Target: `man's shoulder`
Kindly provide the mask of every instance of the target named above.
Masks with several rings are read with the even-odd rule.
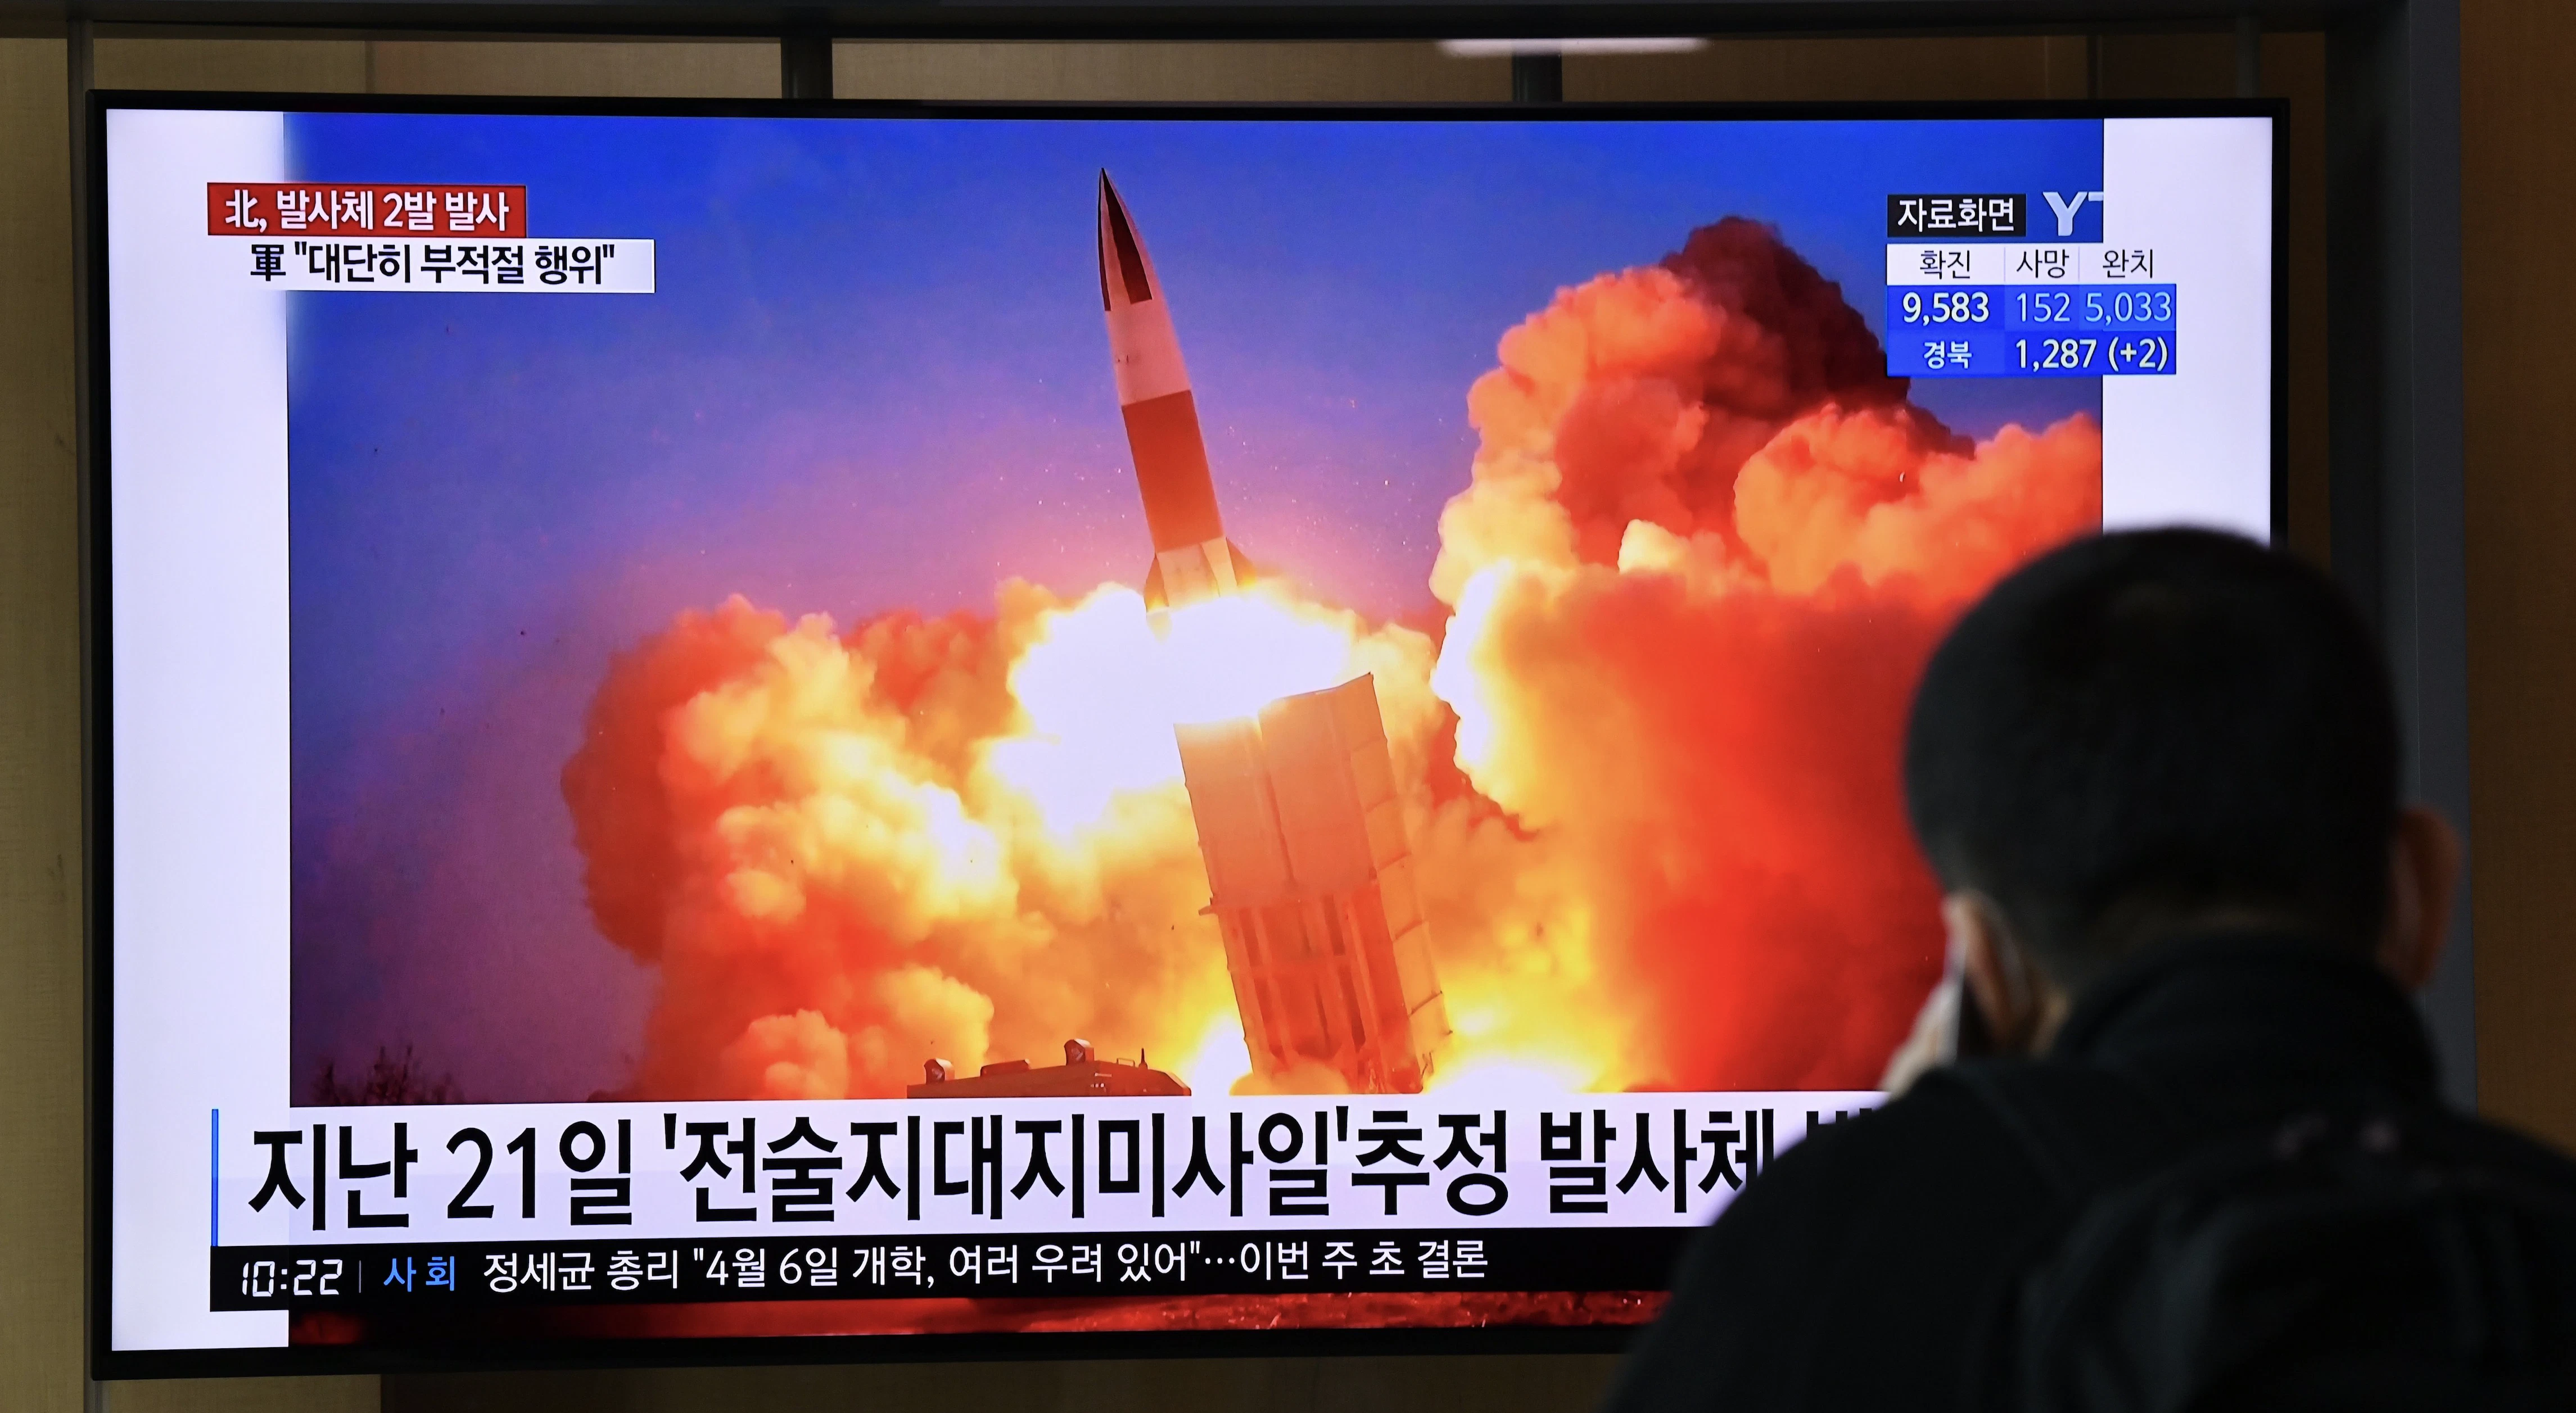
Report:
[[[1760,1185],[1765,1199],[1830,1202],[1910,1190],[1955,1167],[1990,1175],[2001,1170],[2038,1176],[2038,1170],[2008,1117],[1989,1095],[2000,1088],[2012,1094],[2014,1112],[2040,1112],[2075,1129],[2079,1140],[2117,1147],[2133,1138],[2148,1115],[2138,1099],[2088,1066],[2051,1062],[2004,1061],[1945,1067],[1927,1072],[1911,1089],[1876,1108],[1815,1130],[1774,1164],[1771,1175],[1782,1180]]]
[[[2148,1172],[2243,1130],[2237,1117],[2200,1114],[2122,1074],[2085,1062],[2049,1060],[1988,1062],[1937,1070],[1880,1108],[1815,1130],[1748,1185],[1682,1261],[1669,1310],[1623,1370],[1612,1410],[1941,1407],[1939,1374],[1975,1342],[1977,1321],[2045,1225],[2061,1218],[2071,1198],[2034,1147],[2069,1149],[2099,1179]],[[2456,1160],[2576,1192],[2576,1162],[2508,1128],[2429,1106],[2421,1114]],[[2328,1094],[2319,1089],[2283,1109],[2261,1105],[2269,1124]],[[1875,1353],[1857,1361],[1843,1352],[1859,1347]],[[2046,1127],[2045,1144],[2023,1130]]]
[[[2451,1162],[2491,1172],[2507,1172],[2520,1180],[2576,1197],[2576,1161],[2563,1151],[2508,1124],[2443,1106],[2433,1121],[2434,1139]]]
[[[1901,1232],[1916,1212],[1976,1210],[1979,1196],[1999,1190],[2019,1192],[2042,1186],[2043,1176],[1998,1110],[1961,1072],[1947,1068],[1930,1072],[1908,1091],[1871,1110],[1814,1129],[1735,1199],[1702,1243],[1731,1264],[1757,1259],[1762,1248],[1778,1248],[1782,1257],[1812,1271],[1824,1251],[1894,1223]],[[2085,1124],[2104,1114],[2104,1098],[2093,1078],[2073,1067],[2017,1063],[1992,1075],[2036,1104]],[[2122,1115],[2098,1122],[2108,1136],[2118,1136]]]
[[[1923,1406],[1923,1371],[1955,1359],[1983,1286],[2021,1228],[2045,1210],[2045,1188],[1991,1109],[1966,1087],[1937,1072],[1881,1107],[1817,1129],[1774,1161],[1693,1245],[1677,1273],[1672,1304],[1623,1371],[1616,1411],[1715,1407],[1713,1387],[1727,1389],[1727,1406],[1758,1409]],[[1833,1351],[1870,1348],[1884,1357],[1854,1362]]]
[[[1937,1092],[1903,1095],[1883,1105],[1813,1129],[1735,1197],[1696,1245],[1683,1278],[1705,1271],[1731,1279],[1761,1278],[1756,1273],[1774,1264],[1812,1274],[1830,1262],[1830,1255],[1872,1224],[1868,1216],[1893,1201],[1900,1202],[1923,1181],[1979,1161],[1994,1135],[1982,1131],[1984,1118],[1958,1094]]]
[[[1990,1107],[1946,1069],[1929,1073],[1912,1088],[1881,1105],[1815,1130],[1776,1160],[1764,1181],[1749,1188],[1733,1210],[1749,1210],[1777,1202],[1832,1203],[1869,1200],[1917,1187],[1924,1179],[1960,1165],[1976,1166],[2015,1159],[2013,1144]]]

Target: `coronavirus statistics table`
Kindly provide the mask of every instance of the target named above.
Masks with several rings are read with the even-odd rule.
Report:
[[[2174,373],[2179,300],[2177,284],[2157,279],[2157,251],[2098,244],[1977,242],[1952,244],[1890,243],[1887,248],[1886,348],[1889,375],[1915,377],[2087,377]]]

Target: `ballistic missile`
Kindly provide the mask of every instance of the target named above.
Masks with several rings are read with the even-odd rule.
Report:
[[[1162,287],[1122,200],[1103,170],[1099,190],[1098,267],[1116,385],[1154,551],[1143,593],[1149,609],[1157,612],[1238,591],[1253,580],[1252,564],[1225,538],[1192,391]]]

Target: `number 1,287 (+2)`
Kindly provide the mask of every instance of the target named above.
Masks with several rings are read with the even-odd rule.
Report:
[[[2020,339],[2015,341],[2020,368],[2033,371],[2074,370],[2089,369],[2095,360],[2100,341],[2095,338],[2043,338],[2038,340]]]

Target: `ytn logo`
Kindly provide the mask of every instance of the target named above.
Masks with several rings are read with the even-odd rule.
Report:
[[[2098,204],[2104,202],[2104,193],[2099,191],[2078,191],[2066,196],[2053,190],[2041,193],[2057,218],[2057,237],[2063,239],[2073,237],[2077,215],[2088,201]]]

